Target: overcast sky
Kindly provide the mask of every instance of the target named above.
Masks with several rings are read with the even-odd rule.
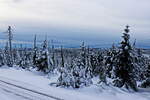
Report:
[[[69,36],[76,37],[80,35],[85,36],[88,38],[93,36],[98,37],[96,36],[102,37],[107,35],[112,36],[120,36],[123,29],[126,24],[129,24],[131,27],[131,35],[136,38],[141,39],[150,39],[150,0],[0,0],[0,31],[2,31],[6,29],[8,25],[12,25],[14,29],[17,34],[46,34],[58,37]]]

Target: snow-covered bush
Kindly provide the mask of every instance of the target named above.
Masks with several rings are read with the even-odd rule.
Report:
[[[150,87],[150,78],[149,78],[145,80],[141,83],[140,87],[145,88],[146,88]]]
[[[85,51],[85,47],[83,47],[83,44],[81,50],[79,57],[76,58],[71,61],[72,62],[69,66],[69,64],[65,64],[61,66],[60,71],[60,77],[58,79],[57,86],[62,86],[67,87],[78,88],[86,86],[90,86],[88,85],[92,84],[92,82],[91,78],[92,78],[90,69],[87,63],[87,59],[86,56],[87,58]],[[63,62],[65,61],[63,60],[62,60]],[[63,59],[63,56],[62,57]]]
[[[61,67],[60,70],[60,77],[58,79],[57,86],[70,87],[74,88],[78,88],[86,86],[90,86],[88,85],[92,84],[91,76],[89,71],[87,67],[85,66],[84,65],[81,61],[80,59],[77,59],[75,60],[73,65],[69,65],[65,64],[65,67]]]

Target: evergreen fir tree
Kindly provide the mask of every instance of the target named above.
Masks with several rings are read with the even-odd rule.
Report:
[[[83,63],[81,58],[77,58],[74,63],[73,70],[72,68],[72,72],[74,84],[73,88],[74,87],[75,88],[79,88],[85,86],[90,86],[88,85],[92,84],[92,80],[91,79],[92,77],[89,70],[88,71],[88,67],[83,64],[85,63]]]
[[[12,67],[12,64],[10,55],[9,50],[8,43],[7,41],[4,51],[4,61],[5,65],[6,65],[10,67]]]
[[[43,71],[41,72],[48,73],[49,71],[49,67],[48,63],[49,64],[48,59],[48,55],[47,51],[48,53],[47,46],[47,40],[45,40],[43,44],[42,51],[41,49],[40,54],[37,59],[36,66],[38,69],[38,71]]]
[[[2,50],[3,49],[0,49],[0,67],[4,65],[4,56]]]
[[[90,62],[92,71],[92,75],[96,77],[97,76],[99,76],[100,82],[98,83],[104,82],[102,83],[106,83],[106,71],[105,64],[104,60],[105,62],[104,57],[104,53],[101,49],[101,51],[95,52],[93,51],[90,57]]]
[[[107,77],[111,78],[115,78],[114,77],[113,71],[112,73],[114,67],[116,63],[115,64],[116,60],[115,62],[116,59],[115,59],[118,53],[118,51],[116,47],[113,45],[115,44],[113,44],[111,49],[108,50],[105,58],[105,59],[106,73]]]
[[[134,70],[135,75],[135,79],[138,81],[141,81],[146,79],[145,76],[145,72],[147,68],[148,62],[148,58],[143,55],[140,49],[138,49],[136,53],[136,51],[134,51],[134,65],[136,66]]]
[[[131,47],[129,39],[130,39],[130,35],[128,34],[130,30],[129,31],[129,26],[126,26],[126,29],[124,30],[125,32],[124,31],[122,38],[123,36],[123,39],[121,43],[121,45],[119,49],[119,52],[116,58],[116,62],[117,60],[114,70],[115,76],[115,80],[113,81],[114,85],[118,87],[122,87],[124,86],[128,89],[130,88],[134,90],[135,91],[137,91],[137,85],[135,80],[133,69],[134,71],[134,67],[132,53],[132,47]]]
[[[72,58],[71,64],[61,63],[63,64],[60,70],[60,77],[58,79],[57,86],[71,87],[75,88],[79,88],[84,86],[88,86],[88,85],[92,84],[92,82],[91,78],[92,78],[88,67],[87,64],[86,58],[85,47],[86,46],[82,45],[80,54],[77,58],[73,59]],[[64,62],[63,58],[64,60],[63,56],[62,59],[63,57],[62,62]]]
[[[12,54],[12,56],[14,65],[17,65],[18,57],[17,51],[18,51],[15,47],[12,51],[13,56]]]
[[[55,52],[55,48],[53,43],[53,39],[51,42],[52,44],[51,51],[52,55],[51,53],[52,56],[50,61],[52,65],[51,68],[52,73],[56,67]]]
[[[141,83],[141,87],[144,88],[150,87],[150,62],[149,65],[147,67],[145,74],[146,79]]]
[[[74,86],[73,77],[71,70],[72,66],[68,64],[65,64],[65,66],[60,68],[59,70],[60,72],[60,77],[58,78],[56,86],[59,87],[57,86],[68,87],[73,87]]]
[[[147,68],[146,73],[146,75],[145,73],[146,78],[150,78],[150,62]]]
[[[34,40],[33,53],[33,65],[35,68],[37,61],[37,51],[36,40],[36,36],[35,34]]]

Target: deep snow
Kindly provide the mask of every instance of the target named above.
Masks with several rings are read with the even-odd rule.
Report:
[[[57,77],[59,76],[55,75],[45,76],[45,75],[39,72],[32,70],[33,71],[29,71],[17,68],[10,68],[5,66],[0,68],[0,79],[2,79],[8,81],[12,83],[21,85],[41,92],[49,94],[53,96],[61,98],[65,100],[150,100],[150,89],[139,89],[139,92],[130,92],[124,89],[120,89],[112,86],[98,85],[96,84],[98,79],[97,78],[93,79],[94,84],[89,87],[85,87],[80,89],[63,88],[59,87],[50,86],[50,83],[55,82],[57,81]],[[15,97],[9,96],[1,91],[0,89],[0,94],[1,100],[20,100],[20,99]]]

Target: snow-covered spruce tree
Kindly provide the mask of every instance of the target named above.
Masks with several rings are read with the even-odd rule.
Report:
[[[12,67],[12,63],[9,51],[8,43],[7,41],[4,51],[4,64],[10,67]]]
[[[37,48],[34,48],[32,57],[33,59],[32,58],[33,67],[35,68],[37,63],[38,55],[38,53]]]
[[[13,64],[16,65],[17,65],[18,59],[18,52],[17,48],[14,48],[12,51]]]
[[[115,64],[116,60],[115,62],[115,57],[116,57],[118,53],[118,49],[116,48],[114,44],[113,44],[111,49],[108,50],[106,55],[105,58],[105,59],[106,73],[107,77],[111,78],[115,78],[114,77],[113,71],[112,73],[114,67],[116,63]]]
[[[12,41],[13,37],[12,30],[11,26],[8,26],[8,31],[7,29],[8,37],[8,45],[9,45],[7,50],[9,51],[9,58],[7,60],[9,59],[9,64],[6,64],[10,67],[14,66],[13,65],[13,59],[12,54],[13,56],[12,51]]]
[[[4,50],[0,49],[0,67],[4,65],[4,56],[3,51]]]
[[[33,67],[35,67],[37,62],[37,52],[36,39],[36,35],[35,35],[34,39],[33,52],[33,56],[32,54],[33,58],[32,62],[33,60],[32,64],[33,62]]]
[[[57,81],[56,86],[59,87],[57,86],[68,87],[73,87],[74,85],[73,76],[71,71],[72,71],[71,67],[72,69],[72,65],[64,63],[66,64],[62,67],[61,66],[59,70],[60,74],[60,75]]]
[[[31,54],[33,53],[29,52],[31,51],[27,49],[29,48],[21,48],[20,50],[20,54],[18,56],[19,60],[18,58],[18,64],[17,65],[22,68],[25,69],[30,69],[28,68],[32,66],[32,61]]]
[[[104,65],[103,61],[104,57],[102,53],[103,52],[98,52],[98,53],[93,51],[90,57],[90,62],[92,73],[94,76],[98,76],[102,70],[102,66]]]
[[[135,78],[137,81],[141,81],[146,79],[145,74],[148,64],[148,58],[143,55],[141,51],[142,50],[136,49],[138,50],[134,49],[133,55],[135,56],[133,56],[134,60],[134,65],[137,67],[134,68]]]
[[[132,48],[133,50],[132,51],[133,63],[135,67],[134,68],[133,73],[134,71],[136,81],[142,81],[146,79],[145,73],[147,69],[148,64],[149,62],[148,57],[144,56],[143,54],[143,50],[139,48],[136,48],[135,44],[136,46],[136,39],[135,41]]]
[[[133,73],[134,71],[136,81],[141,81],[146,80],[145,72],[146,72],[147,67],[149,63],[149,61],[148,57],[144,56],[143,53],[143,49],[139,48],[136,48],[136,40],[135,40],[132,47],[132,54],[131,52],[132,55],[131,56],[133,57],[133,61],[132,61],[134,65],[134,68]]]
[[[83,63],[81,58],[76,58],[78,59],[75,59],[74,65],[72,70],[73,80],[74,86],[72,87],[77,88],[79,88],[85,86],[90,86],[88,85],[92,84],[92,80],[91,79],[92,77],[89,70],[88,71],[88,67],[83,64],[85,63]]]
[[[55,72],[54,71],[57,66],[56,67],[56,62],[55,58],[56,60],[55,53],[55,48],[53,44],[53,40],[52,42],[51,53],[52,56],[50,60],[51,64],[51,72]]]
[[[129,41],[130,37],[130,35],[128,34],[130,30],[129,31],[129,26],[126,26],[126,29],[124,31],[126,32],[124,32],[122,37],[123,39],[121,43],[121,47],[120,45],[118,54],[115,59],[116,59],[116,64],[114,68],[114,70],[115,78],[113,82],[114,84],[114,86],[121,87],[125,86],[128,90],[130,88],[134,90],[135,91],[137,91],[137,86],[134,76],[134,70],[133,57],[131,56],[132,54],[132,48]]]
[[[36,61],[36,66],[38,69],[38,71],[41,71],[45,73],[49,73],[50,72],[50,68],[49,55],[47,45],[47,40],[45,40],[43,44],[42,50],[41,50],[39,55]]]
[[[60,73],[61,73],[60,78],[59,76],[57,86],[62,86],[67,87],[78,88],[90,85],[91,84],[92,84],[91,76],[90,71],[87,65],[86,56],[86,49],[84,45],[82,45],[81,50],[81,51],[78,57],[74,59],[72,59],[71,64],[66,64],[62,65]]]
[[[147,68],[145,72],[145,75],[146,79],[142,82],[141,87],[144,88],[150,87],[150,62],[148,66],[147,67]]]
[[[146,71],[146,74],[145,74],[147,78],[150,78],[150,62]]]
[[[89,62],[87,61],[89,61],[87,57],[88,57],[89,51],[87,53],[86,45],[85,47],[84,41],[81,46],[81,51],[79,57],[76,58],[74,64],[72,74],[73,72],[74,81],[75,85],[74,83],[74,88],[79,88],[83,86],[87,86],[91,84],[92,84],[92,82],[91,77],[92,79],[91,71],[91,67],[89,66]]]
[[[25,65],[24,67],[25,63],[24,65],[24,55],[25,57],[24,53],[24,49],[22,48],[20,48],[20,52],[18,52],[19,54],[18,55],[18,59],[19,57],[17,65],[22,68],[24,69]]]
[[[92,75],[96,77],[97,76],[99,76],[100,81],[99,82],[99,83],[104,82],[102,83],[106,83],[106,70],[105,65],[104,61],[105,63],[104,56],[104,52],[105,51],[101,50],[97,52],[95,52],[93,51],[90,57],[90,62],[92,73]]]
[[[64,52],[62,46],[61,47],[60,55],[61,57],[61,63],[59,68],[58,69],[60,73],[60,75],[57,81],[56,86],[59,87],[57,86],[68,87],[72,87],[73,85],[73,77],[71,72],[73,64],[72,62],[71,65],[68,64],[64,62]]]

